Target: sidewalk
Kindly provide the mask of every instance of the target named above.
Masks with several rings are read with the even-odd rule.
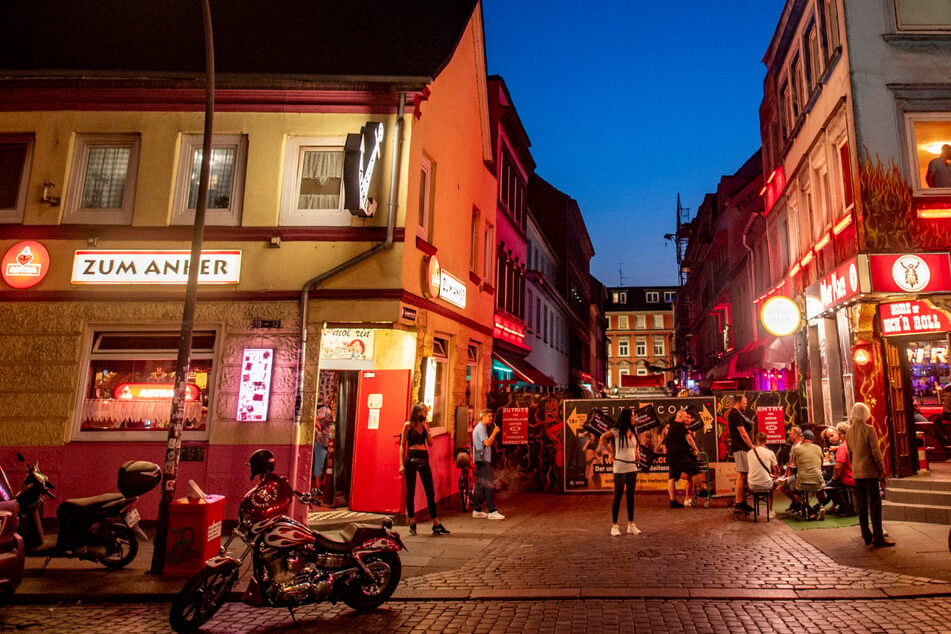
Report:
[[[794,531],[780,521],[755,522],[734,516],[726,507],[669,509],[664,496],[639,493],[634,517],[642,534],[610,537],[610,495],[501,493],[498,507],[508,518],[502,522],[477,519],[445,506],[439,516],[453,534],[436,538],[428,530],[428,523],[419,523],[419,536],[408,538],[405,526],[398,528],[409,549],[402,554],[403,578],[394,598],[405,600],[567,598],[614,598],[847,599],[951,595],[951,555],[948,551],[946,526],[887,521],[886,528],[899,545],[891,549],[865,548],[857,527]],[[28,558],[26,576],[12,601],[18,603],[170,601],[186,581],[149,576],[152,543],[142,543],[136,560],[125,570],[109,571],[90,562],[55,559],[42,571],[43,558]],[[352,518],[327,516],[313,518],[327,527]]]

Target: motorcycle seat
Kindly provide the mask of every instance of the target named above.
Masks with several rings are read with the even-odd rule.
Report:
[[[323,531],[316,533],[319,545],[329,550],[341,552],[349,552],[355,546],[375,537],[381,537],[386,535],[386,530],[377,524],[361,523],[351,523],[342,530],[334,531]]]
[[[88,509],[101,508],[113,503],[127,499],[120,493],[109,493],[96,496],[64,500],[58,509],[58,513],[65,508],[68,509]]]

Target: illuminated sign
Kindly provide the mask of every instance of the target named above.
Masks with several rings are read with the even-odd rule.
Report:
[[[33,241],[23,241],[12,246],[4,255],[0,264],[0,272],[4,281],[11,287],[17,289],[29,288],[39,283],[45,276],[49,270],[50,257],[46,248],[40,243]]]
[[[865,267],[861,266],[858,258],[852,258],[808,287],[806,294],[807,317],[811,319],[833,307],[857,296],[862,292],[867,292],[867,286],[865,272]]]
[[[324,329],[321,336],[321,346],[320,359],[342,359],[369,360],[373,359],[375,329],[346,329],[340,328],[338,329]]]
[[[757,416],[758,430],[767,435],[767,444],[781,444],[785,442],[785,435],[784,408],[781,406],[761,406],[756,408]]]
[[[267,417],[273,361],[273,349],[250,349],[244,349],[238,400],[238,408],[236,419],[241,422],[258,421],[266,421]]]
[[[504,340],[528,349],[524,343],[525,331],[525,326],[503,315],[496,313],[494,316],[494,322],[493,337],[497,339]]]
[[[439,298],[441,287],[441,268],[438,260],[435,255],[431,255],[424,259],[424,265],[423,270],[424,278],[423,287],[424,295],[430,298]]]
[[[760,310],[760,320],[766,331],[775,336],[786,336],[797,331],[801,322],[801,314],[798,306],[795,301],[788,297],[776,295],[770,298],[764,302]]]
[[[946,313],[929,305],[926,301],[914,300],[894,303],[884,303],[879,306],[883,335],[896,334],[911,334],[924,332],[947,331],[951,330],[951,321]]]
[[[915,254],[869,254],[869,261],[872,290],[879,292],[907,292],[911,293],[944,292],[951,290],[951,263],[948,253],[917,253]]]
[[[508,445],[517,444],[528,444],[528,436],[529,408],[525,407],[517,408],[501,408],[501,434],[504,444]]]
[[[461,308],[466,308],[467,291],[465,283],[442,269],[440,275],[440,297],[449,303]]]
[[[185,284],[187,280],[191,253],[187,251],[141,250],[83,250],[75,252],[72,269],[71,282],[78,285],[87,284]],[[231,251],[202,251],[198,277],[199,284],[236,284],[240,282],[241,250]]]
[[[853,359],[856,364],[860,366],[865,366],[871,362],[871,353],[867,348],[863,347],[855,347],[853,354]]]
[[[769,176],[766,183],[759,193],[764,197],[764,215],[768,214],[784,190],[786,182],[783,167],[779,166]]]
[[[154,383],[124,383],[116,386],[113,395],[116,400],[171,400],[174,396],[174,384]],[[197,385],[191,384],[185,384],[185,401],[195,401],[199,399],[200,391]]]
[[[345,208],[355,215],[365,217],[373,216],[378,203],[368,195],[375,168],[381,153],[381,146],[383,138],[383,124],[379,122],[368,122],[361,130],[361,134],[347,134],[345,146],[344,171],[344,184]]]

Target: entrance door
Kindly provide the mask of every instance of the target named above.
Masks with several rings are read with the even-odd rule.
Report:
[[[337,410],[335,429],[333,475],[334,507],[347,506],[350,500],[350,496],[353,456],[356,401],[358,378],[358,371],[338,371]]]
[[[895,475],[900,478],[916,473],[916,459],[912,457],[908,413],[911,409],[911,399],[905,383],[905,374],[907,370],[907,363],[903,363],[904,345],[885,339],[886,365],[886,375],[888,388],[889,430],[893,452]]]

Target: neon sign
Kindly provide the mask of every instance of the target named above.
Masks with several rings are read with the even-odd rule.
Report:
[[[0,272],[4,281],[12,288],[21,289],[29,288],[38,284],[45,276],[49,270],[50,258],[48,251],[42,244],[34,241],[23,241],[12,246],[4,255],[0,264]]]
[[[174,396],[174,384],[156,383],[124,383],[117,386],[114,391],[114,399],[119,400],[171,400]],[[195,401],[199,399],[200,393],[198,386],[190,383],[185,385],[185,401]]]
[[[379,122],[368,122],[361,130],[361,134],[348,134],[345,145],[344,178],[345,207],[354,215],[365,217],[373,216],[378,203],[368,195],[376,164],[380,156],[383,136],[383,124]]]
[[[72,269],[71,283],[79,285],[86,284],[183,284],[187,283],[191,255],[189,251],[159,250],[100,250],[90,251],[80,250],[75,252]],[[215,251],[201,251],[198,279],[199,284],[236,284],[240,282],[241,251]]]

